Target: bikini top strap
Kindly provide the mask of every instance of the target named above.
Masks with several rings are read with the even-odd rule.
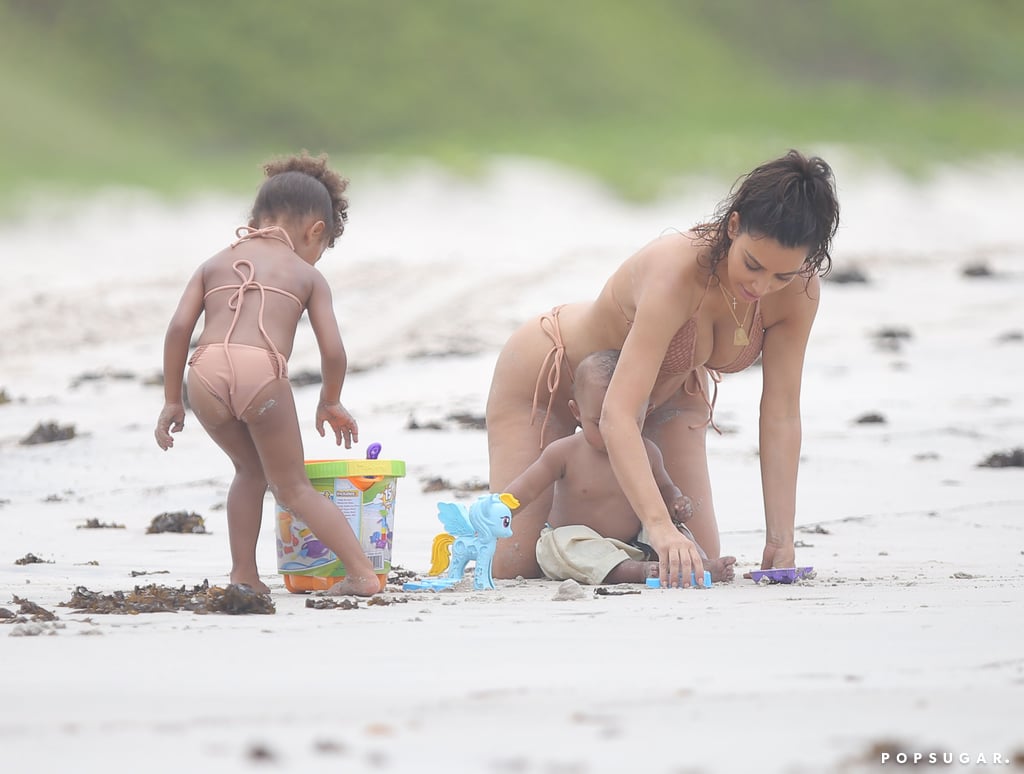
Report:
[[[286,230],[279,226],[273,225],[257,229],[247,225],[237,227],[235,234],[238,238],[231,246],[232,248],[243,242],[256,238],[269,238],[276,239],[287,245],[290,249],[294,251],[294,245],[289,235]]]
[[[709,277],[694,313],[694,316],[700,310],[704,300],[707,294],[711,284],[711,280],[715,278],[715,274],[712,272]]]

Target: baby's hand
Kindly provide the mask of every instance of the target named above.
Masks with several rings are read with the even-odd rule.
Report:
[[[174,440],[170,433],[180,432],[184,426],[185,411],[182,403],[166,403],[159,416],[157,426],[154,433],[158,446],[165,451],[174,445]]]
[[[671,517],[673,522],[678,523],[685,523],[693,517],[694,513],[692,502],[688,496],[680,494],[671,504]]]
[[[344,440],[345,449],[350,449],[353,442],[358,443],[358,426],[355,420],[340,402],[328,403],[321,401],[318,405],[316,415],[316,426],[321,437],[325,437],[324,423],[328,422],[336,434],[336,443],[340,446]]]

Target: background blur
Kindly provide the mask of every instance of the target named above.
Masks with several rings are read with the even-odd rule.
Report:
[[[0,0],[0,195],[43,184],[86,189],[105,184],[142,185],[170,194],[210,188],[250,192],[265,156],[305,149],[328,152],[337,163],[393,168],[414,157],[429,157],[470,175],[493,155],[534,156],[563,163],[596,176],[630,198],[651,198],[683,174],[741,170],[790,146],[837,146],[915,174],[934,162],[1024,153],[1024,4],[1015,0],[713,0],[517,0],[513,2],[389,0],[183,0],[161,3],[126,0]]]

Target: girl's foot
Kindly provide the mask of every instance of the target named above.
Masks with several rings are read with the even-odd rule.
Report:
[[[240,585],[246,585],[258,593],[263,594],[270,594],[270,588],[259,579],[258,575],[245,574],[241,573],[232,573],[230,576],[230,583]]]
[[[327,592],[328,595],[337,596],[358,596],[369,597],[380,592],[380,584],[376,575],[371,575],[368,577],[364,576],[350,577],[346,577],[332,586]]]

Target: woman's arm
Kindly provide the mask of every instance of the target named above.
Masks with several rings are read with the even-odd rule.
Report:
[[[644,527],[648,540],[659,556],[663,585],[688,585],[691,572],[702,573],[702,562],[694,544],[675,528],[652,471],[641,432],[650,397],[669,343],[677,330],[694,311],[699,294],[694,292],[695,263],[682,259],[679,240],[666,240],[646,249],[656,252],[634,268],[635,313],[633,323],[625,341],[602,408],[600,427],[612,468],[623,491]]]
[[[820,282],[815,275],[808,284],[798,279],[778,295],[783,317],[766,329],[762,353],[763,388],[760,409],[760,460],[766,528],[766,537],[761,569],[795,566],[794,530],[796,502],[796,489],[801,443],[800,393],[805,352],[820,297]]]

